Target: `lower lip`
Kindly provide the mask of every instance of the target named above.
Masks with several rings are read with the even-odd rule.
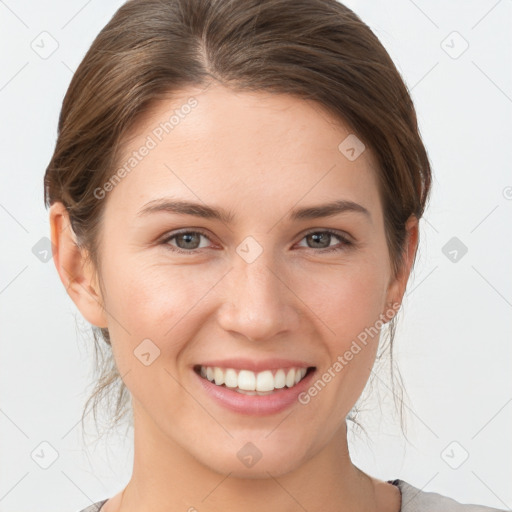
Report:
[[[298,395],[303,392],[309,387],[316,370],[312,370],[297,384],[290,388],[285,387],[268,395],[246,395],[233,390],[224,386],[219,386],[202,377],[192,369],[194,374],[199,380],[203,388],[211,398],[221,405],[230,410],[241,414],[254,415],[265,415],[274,414],[282,411],[291,406],[293,403],[298,402]]]

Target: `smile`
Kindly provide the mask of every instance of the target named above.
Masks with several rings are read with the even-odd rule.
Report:
[[[266,395],[271,394],[284,388],[291,388],[298,384],[314,367],[301,367],[283,368],[254,372],[250,370],[204,366],[197,365],[194,369],[199,375],[217,386],[229,388],[240,393],[248,395]]]

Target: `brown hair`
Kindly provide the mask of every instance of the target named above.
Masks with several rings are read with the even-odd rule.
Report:
[[[94,191],[108,180],[119,162],[120,149],[130,129],[155,102],[189,86],[206,86],[214,80],[235,91],[260,91],[290,94],[303,99],[313,100],[350,127],[360,140],[373,151],[378,163],[377,176],[384,214],[387,243],[395,276],[401,268],[406,233],[405,224],[411,214],[419,218],[423,215],[431,185],[431,171],[428,157],[420,136],[414,107],[406,86],[389,55],[369,27],[351,10],[334,0],[130,0],[119,9],[95,39],[73,77],[62,104],[55,150],[44,176],[46,206],[60,200],[66,207],[79,247],[85,249],[99,275],[98,237],[105,201],[97,199]],[[114,423],[124,414],[128,394],[114,363],[110,346],[99,366],[96,388],[87,402],[82,421],[92,400],[95,419],[97,404],[102,397],[111,397],[112,388],[118,386]],[[101,338],[110,345],[109,330],[93,327],[97,364]],[[389,321],[389,341],[393,382],[393,345],[395,321]]]

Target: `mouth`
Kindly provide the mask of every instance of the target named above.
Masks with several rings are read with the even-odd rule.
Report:
[[[221,388],[225,388],[242,394],[263,396],[278,393],[294,387],[298,384],[310,374],[315,371],[316,367],[312,366],[307,367],[298,366],[268,369],[257,372],[247,369],[226,368],[217,366],[211,366],[195,365],[193,369],[195,373],[205,380]]]

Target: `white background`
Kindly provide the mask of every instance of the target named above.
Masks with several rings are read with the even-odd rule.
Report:
[[[407,395],[408,441],[403,438],[383,371],[367,403],[369,411],[359,418],[370,436],[350,438],[353,461],[366,472],[381,479],[401,478],[421,489],[451,496],[459,501],[509,509],[512,505],[512,265],[512,152],[511,1],[353,0],[346,3],[374,30],[392,56],[411,91],[434,172],[432,201],[421,224],[421,247],[402,310],[396,340],[396,352]],[[109,0],[51,0],[45,1],[0,0],[0,65],[1,155],[0,221],[2,241],[0,256],[0,389],[0,512],[74,511],[119,492],[131,476],[132,450],[129,436],[124,435],[83,446],[79,421],[91,382],[92,346],[87,327],[60,282],[52,260],[42,263],[31,251],[40,238],[49,236],[48,213],[43,204],[43,175],[54,148],[60,105],[73,73],[92,41],[122,2]],[[53,445],[59,457],[48,469],[42,469],[30,456],[43,440]],[[44,60],[30,47],[45,30],[59,43],[55,52]],[[450,260],[441,250],[455,236],[469,249],[456,263]],[[460,467],[453,469],[465,456],[470,455]]]

